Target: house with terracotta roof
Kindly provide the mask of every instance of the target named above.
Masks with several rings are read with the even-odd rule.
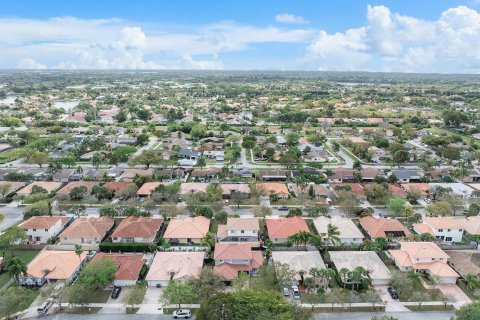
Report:
[[[366,200],[366,195],[364,187],[361,184],[357,183],[333,183],[329,184],[329,186],[338,197],[338,191],[350,191],[354,193],[357,197],[357,198]]]
[[[258,270],[263,263],[263,256],[261,251],[256,251],[252,250],[251,245],[247,243],[218,243],[215,245],[214,258],[215,261],[214,272],[218,275],[222,277],[227,281],[231,281],[238,277],[239,273],[245,273],[252,276],[257,275]]]
[[[31,194],[34,186],[38,186],[41,187],[47,191],[47,193],[55,192],[57,190],[62,186],[62,182],[41,181],[37,181],[28,185],[17,191],[17,195],[21,196],[25,196]]]
[[[268,196],[276,196],[279,198],[283,199],[287,199],[289,196],[289,192],[287,187],[285,183],[277,182],[267,182],[263,183],[260,183],[258,186],[264,190]]]
[[[473,235],[480,235],[480,216],[460,217],[456,216],[458,217],[453,217],[456,223],[460,224],[466,233]]]
[[[376,252],[372,251],[330,251],[329,254],[332,262],[337,270],[338,271],[344,268],[351,271],[360,266],[365,269],[373,285],[386,285],[390,282],[391,274],[389,270],[377,254]],[[345,278],[340,280],[349,285],[355,282],[352,279]]]
[[[375,178],[380,177],[385,177],[385,172],[382,170],[376,168],[366,167],[368,168],[363,168],[361,171],[362,181],[365,182],[370,182],[374,180]]]
[[[200,274],[203,267],[205,257],[205,253],[201,252],[157,252],[148,272],[145,280],[146,280],[149,286],[164,287],[172,280],[183,281],[188,281],[197,278]]]
[[[260,230],[258,218],[252,217],[241,217],[237,218],[229,217],[227,219],[227,223],[218,225],[217,233],[216,237],[218,242],[248,242],[253,244],[251,245],[258,245],[259,237],[259,230]]]
[[[388,189],[394,198],[395,197],[405,198],[407,197],[407,193],[400,187],[395,184],[390,184],[392,183],[388,184]]]
[[[136,186],[133,182],[119,181],[115,181],[111,182],[108,182],[104,184],[104,188],[105,186],[114,196],[115,197],[119,197],[125,189],[130,187],[131,186]]]
[[[19,227],[25,230],[27,235],[27,241],[30,243],[41,243],[46,244],[50,238],[55,237],[63,231],[64,229],[73,219],[72,217],[60,216],[33,216],[19,225]]]
[[[458,277],[458,275],[448,264],[449,256],[433,242],[400,242],[400,250],[390,250],[388,251],[398,268],[403,272],[413,271],[420,272],[424,272],[439,279],[439,283],[444,284],[455,284]]]
[[[424,217],[422,223],[413,224],[414,231],[419,234],[426,233],[430,234],[434,236],[441,241],[446,242],[461,242],[463,235],[463,226],[451,217]]]
[[[333,175],[329,176],[328,178],[328,182],[331,183],[353,182],[355,181],[355,176],[353,170],[339,167],[340,168],[335,168]]]
[[[127,286],[132,286],[136,284],[140,276],[141,271],[144,265],[144,253],[105,253],[101,252],[96,254],[93,258],[90,263],[94,263],[106,259],[110,259],[114,261],[117,267],[113,284],[120,287]]]
[[[62,188],[55,193],[58,195],[64,195],[68,196],[71,190],[77,187],[79,187],[83,186],[87,188],[87,193],[89,194],[91,193],[94,186],[99,185],[99,183],[98,182],[90,181],[73,181],[75,182],[70,182]]]
[[[5,181],[0,181],[0,187],[5,188],[5,192],[2,192],[1,196],[4,197],[6,197],[25,186],[26,184],[25,182]]]
[[[303,284],[304,279],[311,277],[309,273],[312,268],[322,269],[326,269],[324,262],[319,252],[320,251],[272,251],[272,259],[274,262],[274,268],[276,263],[285,264],[289,267],[289,269],[295,272],[294,278],[291,285],[297,285]],[[326,288],[328,281],[323,281],[317,277],[315,285],[317,288],[320,287]]]
[[[79,256],[73,251],[66,251],[46,250],[44,249],[28,264],[26,273],[20,276],[20,285],[31,286],[41,286],[47,282],[65,281],[67,283],[71,283],[75,278],[86,260],[87,252],[83,251]]]
[[[411,233],[403,224],[396,219],[379,217],[380,218],[376,218],[372,216],[367,216],[360,219],[360,223],[361,227],[365,230],[371,239],[375,239],[381,237],[389,239],[394,238],[403,238],[410,235]]]
[[[201,192],[202,193],[206,193],[208,183],[191,182],[189,183],[183,183],[180,185],[179,194],[180,195],[184,196],[189,194]]]
[[[230,199],[234,193],[240,193],[246,195],[248,198],[250,195],[250,189],[249,184],[245,183],[224,183],[220,185],[220,186],[222,190],[222,197],[225,199]]]
[[[137,196],[142,197],[149,197],[159,186],[168,184],[169,183],[157,182],[146,182],[139,188],[137,192]]]
[[[339,233],[338,237],[341,243],[347,245],[356,244],[360,244],[364,241],[364,237],[362,233],[351,219],[333,216],[333,217],[320,216],[314,219],[313,221],[315,228],[321,237],[325,240],[327,235],[328,225],[330,224],[337,227]]]
[[[153,174],[154,173],[153,169],[149,168],[150,169],[142,169],[128,168],[130,169],[126,169],[120,177],[119,181],[132,182],[134,181],[135,176],[149,176]]]
[[[405,184],[401,184],[401,188],[406,192],[418,192],[420,193],[422,197],[428,197],[430,193],[431,189],[430,185],[427,183],[403,183]]]
[[[352,143],[355,144],[362,146],[364,148],[368,148],[369,144],[369,143],[362,138],[360,137],[354,136],[350,136],[346,138],[348,139],[347,140]]]
[[[268,234],[268,236],[271,241],[275,243],[283,243],[287,242],[288,237],[297,233],[301,231],[309,232],[309,229],[305,221],[301,217],[295,216],[293,217],[271,218],[265,218],[266,227]]]
[[[185,244],[190,243],[200,243],[201,241],[209,231],[210,223],[210,219],[202,216],[197,216],[193,217],[177,217],[170,220],[168,224],[167,229],[162,237],[171,243],[181,243]]]
[[[116,227],[111,236],[114,243],[142,242],[147,243],[153,243],[158,234],[163,222],[163,218],[159,217],[141,217],[129,216],[131,217],[124,218],[117,227]]]
[[[81,244],[85,243],[90,244],[97,244],[101,242],[114,225],[114,221],[111,217],[103,216],[101,217],[80,217],[74,220],[59,236],[61,244]]]

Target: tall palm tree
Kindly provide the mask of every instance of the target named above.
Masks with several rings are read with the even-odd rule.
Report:
[[[5,262],[5,269],[11,277],[13,277],[17,283],[19,283],[19,279],[22,274],[26,274],[27,270],[27,266],[26,263],[17,256],[14,256]]]
[[[304,231],[300,231],[295,234],[288,237],[288,242],[291,243],[298,245],[302,245],[306,246],[306,245],[312,237],[313,235],[312,233]]]
[[[343,284],[343,288],[345,288],[345,284],[347,279],[347,275],[348,275],[350,271],[346,268],[341,268],[338,273],[339,273],[341,279]]]
[[[319,250],[324,250],[326,249],[326,245],[324,240],[319,236],[315,235],[311,235],[313,236],[309,239],[309,244],[315,247]]]
[[[340,242],[340,238],[339,237],[340,233],[337,226],[333,225],[329,223],[327,227],[327,238],[326,240],[329,245],[334,246],[339,242]]]
[[[81,260],[81,255],[83,251],[83,249],[81,245],[77,244],[75,246],[75,253],[79,258],[80,262]]]
[[[467,283],[468,287],[473,290],[474,289],[480,287],[480,283],[476,275],[472,274],[467,274],[464,278]]]

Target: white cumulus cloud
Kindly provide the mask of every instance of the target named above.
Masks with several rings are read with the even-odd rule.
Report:
[[[275,20],[280,23],[293,24],[305,24],[309,22],[302,16],[292,14],[288,13],[284,13],[282,14],[278,14],[275,16]]]
[[[36,61],[36,60],[28,58],[21,58],[18,64],[18,68],[23,69],[47,69],[47,66]]]

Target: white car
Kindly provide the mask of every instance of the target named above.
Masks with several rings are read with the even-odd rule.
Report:
[[[300,294],[298,286],[292,286],[292,293],[293,299],[297,299],[296,300],[300,299]]]
[[[182,309],[174,311],[172,315],[174,319],[180,318],[187,319],[191,317],[191,311],[187,309]]]
[[[427,204],[431,204],[432,201],[430,200],[432,199],[426,198],[424,200]]]
[[[285,297],[289,297],[290,295],[289,289],[286,287],[284,288],[283,289],[283,294]]]

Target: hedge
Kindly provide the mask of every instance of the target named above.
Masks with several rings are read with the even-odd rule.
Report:
[[[118,251],[125,252],[155,252],[157,248],[158,247],[154,244],[144,243],[117,243],[107,242],[103,242],[99,244],[99,248],[101,252],[120,252]]]

